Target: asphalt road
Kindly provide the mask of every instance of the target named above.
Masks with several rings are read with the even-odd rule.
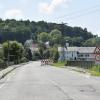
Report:
[[[40,62],[33,62],[18,68],[13,71],[4,78],[5,79],[0,80],[0,100],[100,100],[100,81],[99,77],[98,79],[91,77],[90,77],[87,75],[81,74],[77,72],[71,71],[65,68],[59,68],[48,66],[41,67],[40,64]]]

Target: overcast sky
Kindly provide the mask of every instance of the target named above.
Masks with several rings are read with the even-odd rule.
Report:
[[[24,20],[29,19],[34,21],[38,21],[42,20],[50,22],[55,22],[60,23],[65,22],[63,23],[68,23],[68,25],[75,26],[80,26],[84,28],[86,27],[86,28],[94,34],[98,34],[100,37],[100,0],[0,0],[0,17],[4,19],[8,19],[6,18],[13,19],[22,19]]]

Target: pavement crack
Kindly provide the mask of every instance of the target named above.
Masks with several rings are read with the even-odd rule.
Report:
[[[66,96],[67,99],[65,100],[75,100],[73,99],[68,95],[69,94],[65,92],[55,81],[51,80],[50,79],[51,82],[54,86],[55,87]]]

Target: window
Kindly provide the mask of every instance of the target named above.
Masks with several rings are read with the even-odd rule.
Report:
[[[89,57],[89,54],[86,54],[85,57]]]
[[[82,53],[80,56],[81,57],[83,57]]]

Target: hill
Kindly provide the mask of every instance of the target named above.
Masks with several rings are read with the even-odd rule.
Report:
[[[63,37],[66,37],[66,39],[70,39],[69,38],[73,40],[73,43],[70,44],[75,45],[77,45],[77,41],[76,43],[77,40],[81,40],[81,44],[79,46],[85,42],[89,39],[94,38],[92,37],[96,37],[90,32],[88,32],[88,31],[85,27],[84,29],[80,27],[73,27],[66,25],[62,23],[62,24],[53,23],[49,23],[42,21],[37,22],[26,20],[25,21],[21,20],[17,21],[13,19],[11,20],[8,19],[4,20],[0,19],[0,43],[1,43],[7,40],[17,40],[19,42],[24,43],[26,40],[31,38],[32,37],[36,37],[34,38],[37,42],[37,35],[42,32],[47,32],[49,34],[52,30],[57,29],[62,32]]]

